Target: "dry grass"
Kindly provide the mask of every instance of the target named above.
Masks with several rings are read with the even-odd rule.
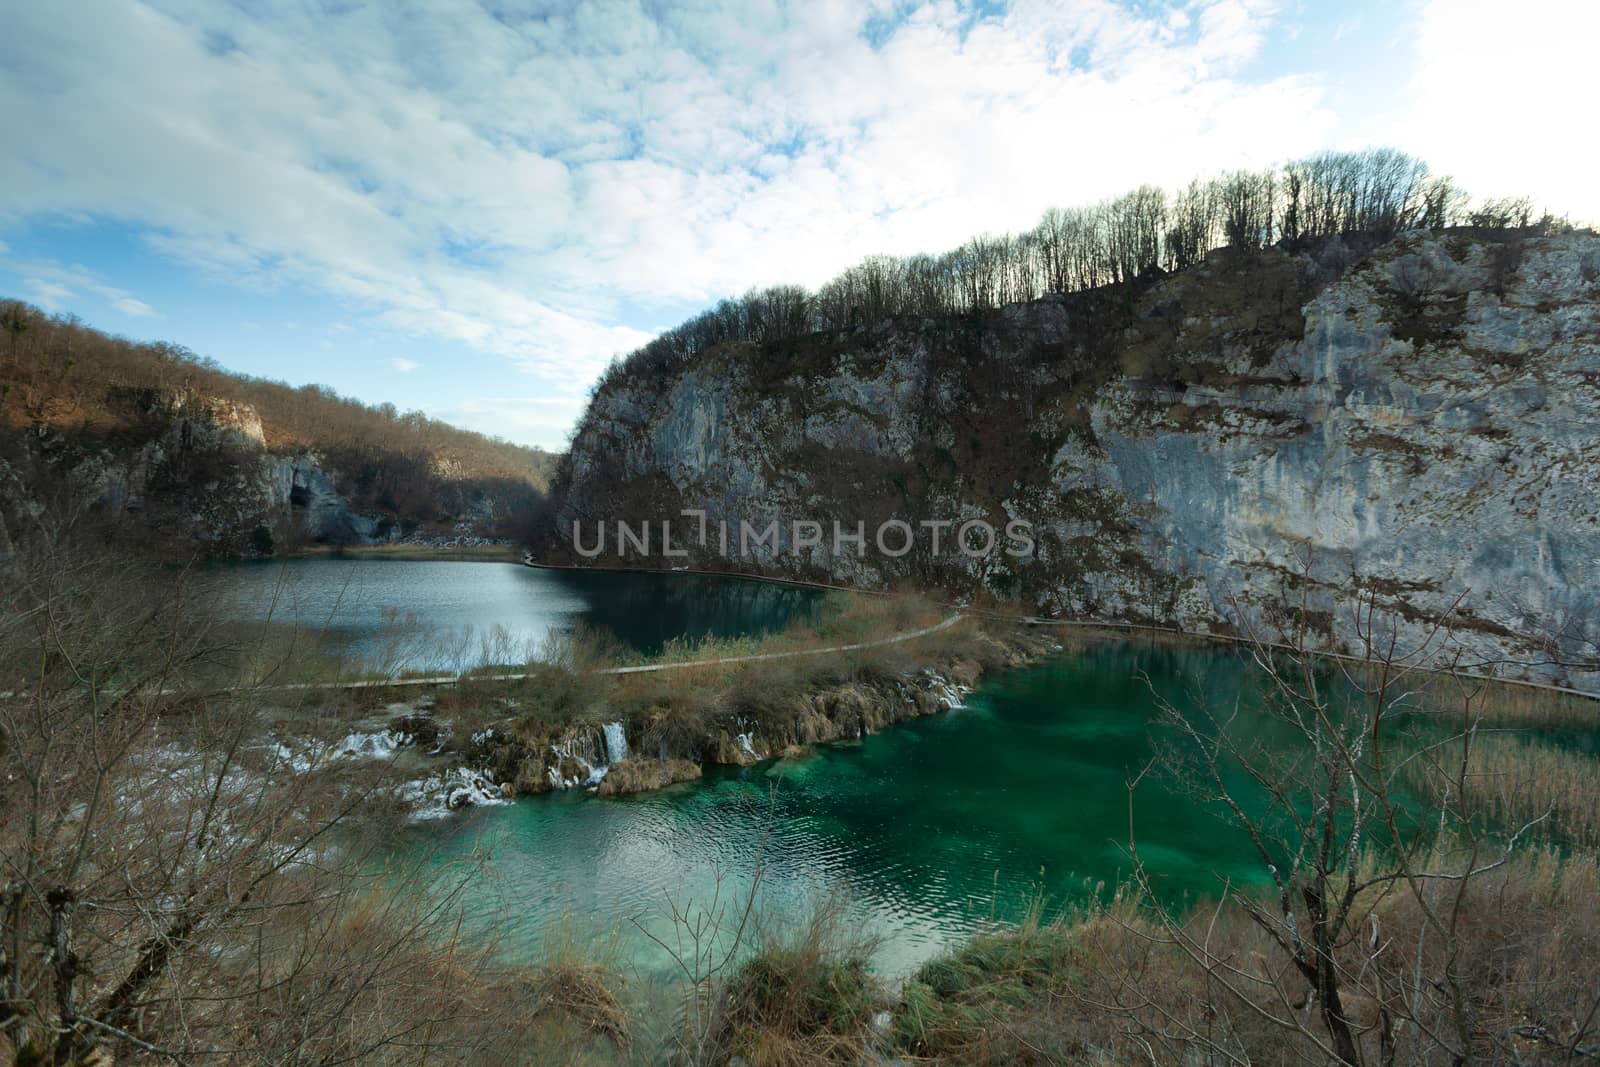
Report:
[[[1593,698],[1505,683],[1487,683],[1475,708],[1483,721],[1489,723],[1505,723],[1528,727],[1556,727],[1565,726],[1594,727],[1600,724],[1600,702]]]
[[[1459,780],[1437,769],[1413,763],[1412,782],[1425,796],[1437,800],[1463,789],[1468,808],[1501,825],[1512,828],[1543,819],[1542,835],[1571,846],[1600,848],[1600,775],[1594,755],[1562,748],[1536,739],[1507,734],[1480,734],[1472,746],[1466,775]]]
[[[710,677],[722,673],[714,668],[736,666],[709,662],[714,660],[748,656],[804,653],[841,645],[873,642],[935,625],[949,614],[947,610],[927,598],[912,596],[875,597],[843,593],[828,593],[818,622],[795,622],[779,632],[732,638],[687,638],[670,641],[660,655],[654,657],[620,658],[614,665],[637,663],[705,663]]]
[[[1023,646],[1042,651],[1049,643],[1008,624],[970,620],[910,640],[846,651],[739,662],[713,662],[727,657],[831,649],[841,644],[868,643],[929,626],[945,617],[937,608],[916,600],[840,597],[820,624],[749,640],[682,643],[668,649],[664,660],[675,669],[623,674],[599,673],[605,668],[635,659],[603,635],[580,630],[554,639],[521,680],[499,678],[492,672],[475,673],[439,693],[434,712],[450,721],[457,736],[468,736],[493,724],[498,740],[479,756],[501,779],[531,792],[546,787],[550,748],[574,737],[595,738],[603,724],[622,721],[635,761],[657,761],[657,767],[625,769],[614,791],[625,792],[687,779],[682,761],[740,763],[777,754],[794,746],[854,737],[908,717],[937,710],[939,704],[917,672],[934,667],[950,681],[970,686],[985,669],[1017,661]],[[740,734],[754,734],[751,748],[738,740]]]
[[[325,931],[308,941],[290,913],[267,943],[280,947],[275,960],[298,967],[263,1012],[271,1020],[262,1047],[235,1062],[345,1062],[399,1064],[520,1064],[617,1065],[631,1061],[633,1037],[612,941],[576,939],[569,924],[557,924],[546,937],[534,962],[513,966],[501,962],[495,943],[470,943],[460,937],[448,911],[419,926],[418,913],[435,905],[414,888],[387,886],[363,897]],[[340,1014],[317,1018],[330,988],[350,998]],[[237,1024],[253,1022],[241,1015]]]
[[[843,644],[869,643],[931,626],[946,616],[937,605],[917,598],[882,598],[830,595],[823,619],[815,625],[795,624],[778,633],[739,638],[672,641],[659,657],[643,659],[598,634],[581,630],[557,638],[543,655],[544,665],[529,664],[537,678],[506,691],[524,707],[523,727],[539,733],[576,722],[624,719],[634,725],[652,748],[663,743],[669,751],[689,752],[712,720],[731,715],[758,719],[781,708],[786,715],[795,696],[817,687],[895,672],[979,648],[996,649],[976,640],[976,624],[968,622],[914,640],[868,649],[749,662],[713,662],[736,657],[813,652]],[[667,662],[682,665],[675,670],[617,675],[595,675],[597,668]]]
[[[928,962],[905,984],[895,1026],[895,1038],[906,1051],[940,1062],[959,1063],[1024,1062],[1033,1049],[1048,1063],[1055,1041],[1043,1035],[1024,1036],[1023,1032],[1037,1028],[1029,1016],[1060,993],[1082,962],[1083,952],[1075,944],[1085,931],[1065,923],[1041,924],[1037,908],[1014,930],[977,936],[956,950]]]
[[[1533,686],[1439,673],[1414,672],[1406,678],[1408,693],[1397,704],[1397,709],[1420,716],[1459,719],[1464,707],[1470,708],[1470,718],[1485,725],[1501,725],[1532,729],[1569,727],[1592,728],[1600,724],[1600,700]],[[1358,675],[1360,668],[1347,668]]]
[[[633,1032],[620,992],[624,984],[617,967],[618,945],[615,937],[581,938],[577,927],[570,919],[552,924],[544,933],[538,963],[520,977],[530,1017],[541,1022],[548,1029],[566,1036],[569,1044],[588,1044],[584,1036],[603,1039],[615,1052],[626,1053],[633,1045]]]
[[[717,1048],[723,1055],[739,1057],[752,1067],[810,1067],[821,1064],[861,1064],[871,1035],[871,1015],[886,1005],[885,991],[868,968],[876,943],[846,922],[843,897],[822,901],[798,925],[771,932],[756,954],[743,963],[726,987],[720,1007]]]
[[[901,1048],[924,1062],[965,1066],[1080,1063],[1127,1064],[1206,1062],[1206,1048],[1220,1045],[1231,1053],[1215,1062],[1330,1064],[1315,1042],[1272,1020],[1293,1020],[1306,1006],[1307,985],[1237,903],[1198,906],[1182,927],[1195,942],[1209,945],[1217,961],[1209,971],[1180,949],[1135,893],[1123,893],[1109,903],[1044,924],[1032,919],[1013,930],[981,936],[922,967],[908,983],[896,1015],[895,1036]],[[1526,848],[1478,881],[1461,903],[1457,972],[1470,990],[1474,1040],[1466,1060],[1477,1063],[1585,1062],[1559,1053],[1564,1048],[1598,1045],[1592,961],[1600,950],[1600,864],[1592,851],[1563,856],[1552,848]],[[1342,948],[1346,1008],[1359,1029],[1365,1062],[1380,1063],[1376,1025],[1380,1002],[1419,964],[1439,974],[1446,940],[1426,924],[1417,898],[1400,888],[1372,888],[1362,894],[1363,925]],[[1396,1062],[1424,1064],[1451,1062],[1432,1034],[1448,1033],[1443,999],[1423,989],[1423,1025],[1398,1028]],[[1456,860],[1456,845],[1441,842],[1426,866],[1444,866]],[[1454,890],[1442,883],[1426,891],[1444,902]],[[1380,931],[1376,955],[1367,935]]]
[[[600,966],[591,963],[565,962],[539,968],[528,981],[529,1013],[534,1018],[550,1015],[571,1022],[624,1048],[630,1044],[631,1036],[628,1018],[619,999],[608,983],[613,977]]]

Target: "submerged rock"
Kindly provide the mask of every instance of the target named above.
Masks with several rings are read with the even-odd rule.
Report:
[[[431,750],[438,744],[444,732],[439,723],[430,716],[419,714],[398,715],[389,722],[389,730],[402,744]]]
[[[702,776],[701,763],[685,759],[654,760],[648,759],[630,759],[610,765],[604,780],[598,784],[597,793],[602,796],[623,795],[656,790],[680,783],[699,780]]]
[[[505,789],[484,773],[467,767],[457,766],[433,775],[403,784],[398,791],[401,801],[410,807],[414,819],[439,818],[469,807],[501,805],[509,802]]]

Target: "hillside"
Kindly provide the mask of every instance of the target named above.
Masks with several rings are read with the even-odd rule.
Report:
[[[544,492],[555,457],[388,406],[369,406],[315,385],[301,387],[231,374],[211,361],[173,345],[132,342],[14,301],[0,303],[0,484],[8,506],[0,510],[0,541],[43,508],[102,521],[123,536],[143,537],[159,550],[224,555],[274,554],[308,544],[372,544],[413,536],[513,536]]]
[[[915,580],[962,595],[991,594],[1046,614],[1152,622],[1228,634],[1247,624],[1283,636],[1304,625],[1327,648],[1353,650],[1361,636],[1353,598],[1365,592],[1407,641],[1421,641],[1424,620],[1452,613],[1458,663],[1595,689],[1600,603],[1600,236],[1545,227],[1413,227],[1397,233],[1328,233],[1210,250],[1193,262],[1002,305],[995,298],[940,312],[863,315],[782,338],[724,341],[619,365],[594,398],[558,483],[559,518],[541,551],[572,560],[571,525],[579,520],[592,547],[596,520],[674,520],[696,563],[881,586]],[[887,519],[1030,522],[1035,543],[1024,555],[933,553],[925,535],[900,559],[845,543],[795,549],[794,520],[872,530]],[[730,552],[696,544],[681,509],[700,508],[735,531]],[[739,551],[738,526],[777,520],[781,546]],[[635,565],[684,564],[630,554]],[[617,562],[615,539],[595,562]]]

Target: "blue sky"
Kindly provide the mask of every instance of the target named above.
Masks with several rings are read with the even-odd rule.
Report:
[[[1322,148],[1391,144],[1414,152],[1480,195],[1523,193],[1574,218],[1600,218],[1595,138],[1570,116],[1589,101],[1600,4],[1568,1],[1075,0],[916,4],[879,0],[540,3],[523,0],[421,0],[407,5],[259,0],[58,0],[8,11],[0,74],[0,291],[129,336],[178,342],[237,371],[334,388],[528,443],[559,447],[604,363],[709,302],[754,286],[789,280],[814,285],[866,254],[943,250],[978,232],[1026,228],[1048,206],[1090,202],[1148,180],[1173,185],[1192,176],[1280,161]]]

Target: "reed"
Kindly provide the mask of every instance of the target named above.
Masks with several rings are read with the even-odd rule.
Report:
[[[1600,847],[1600,775],[1593,754],[1558,747],[1537,739],[1508,734],[1484,733],[1476,739],[1469,755],[1464,776],[1413,763],[1411,781],[1425,796],[1435,800],[1460,791],[1469,809],[1502,826],[1513,827],[1538,822],[1539,835],[1564,844],[1593,848]]]

